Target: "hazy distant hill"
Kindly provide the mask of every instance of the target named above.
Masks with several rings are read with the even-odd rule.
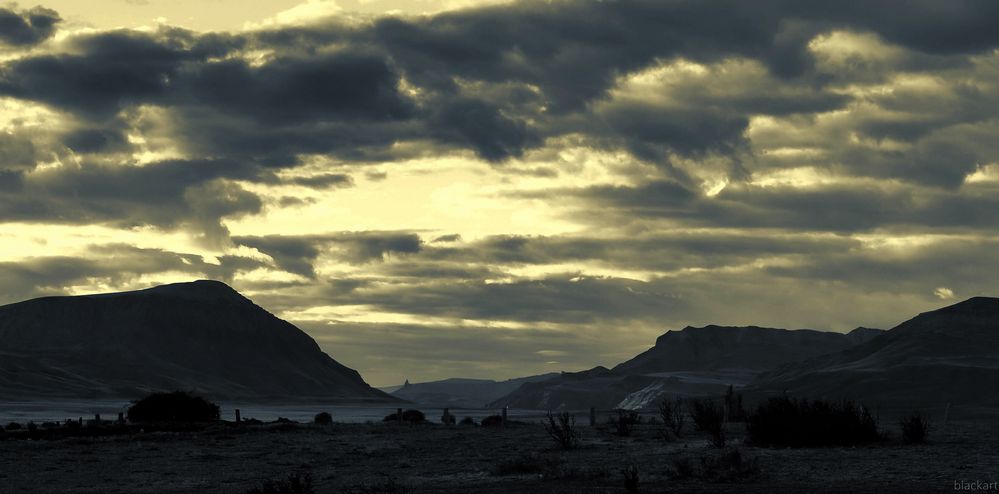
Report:
[[[918,315],[866,343],[832,354],[785,366],[759,376],[752,384],[752,388],[777,393],[786,392],[793,395],[859,399],[869,402],[919,403],[940,405],[945,403],[999,406],[999,298],[975,297],[951,306]]]
[[[883,331],[867,328],[859,328],[847,334],[809,330],[789,330],[772,328],[707,326],[701,328],[687,327],[679,331],[669,331],[658,338],[654,347],[610,370],[600,367],[577,373],[564,373],[560,377],[540,383],[525,384],[512,393],[494,402],[493,406],[509,406],[518,408],[551,409],[609,408],[642,408],[650,405],[664,395],[700,395],[721,394],[729,385],[744,386],[761,372],[775,368],[779,365],[845,349],[875,337]]]
[[[192,389],[217,398],[265,399],[396,400],[366,384],[357,372],[340,364],[321,351],[315,341],[299,329],[264,310],[221,282],[198,281],[160,286],[140,291],[85,296],[41,298],[0,307],[0,399],[28,399],[36,397],[135,397],[151,390]]]
[[[551,373],[540,375],[499,381],[480,379],[467,379],[455,378],[423,383],[407,383],[390,393],[396,397],[417,403],[443,406],[477,408],[483,406],[515,390],[524,383],[544,381],[556,377],[559,373]]]

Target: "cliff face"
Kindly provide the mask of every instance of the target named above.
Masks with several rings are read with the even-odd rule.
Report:
[[[340,364],[321,351],[315,341],[299,329],[267,312],[221,282],[198,281],[161,286],[139,291],[74,297],[47,297],[0,307],[0,398],[24,399],[36,396],[69,397],[133,397],[152,390],[179,389],[199,391],[214,397],[264,399],[392,400],[387,395],[368,386],[357,372]]]
[[[842,351],[783,366],[761,375],[751,384],[752,388],[771,393],[786,392],[799,395],[841,397],[880,402],[946,403],[999,406],[999,351],[999,298],[976,297],[954,305],[919,315],[864,343]]]

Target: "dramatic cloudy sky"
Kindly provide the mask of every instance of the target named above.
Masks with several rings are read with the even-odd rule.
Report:
[[[889,327],[914,314],[977,294],[999,294],[999,3],[991,1],[754,1],[684,1],[258,0],[50,0],[46,5],[0,5],[0,304],[47,294],[83,294],[201,278],[225,280],[259,304],[308,331],[329,353],[377,385],[451,377],[504,377],[616,364],[647,347],[666,329],[713,323],[847,330],[860,325]]]

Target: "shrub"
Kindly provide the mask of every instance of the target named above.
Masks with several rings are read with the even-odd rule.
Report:
[[[480,425],[484,427],[499,427],[503,425],[503,420],[501,415],[491,415],[486,417],[481,420]]]
[[[621,410],[617,410],[617,415],[616,419],[612,419],[615,430],[615,434],[622,437],[629,437],[633,431],[635,425],[638,421],[639,416],[635,411]]]
[[[548,435],[563,449],[573,449],[578,445],[579,439],[578,431],[576,429],[574,416],[567,412],[562,412],[554,416],[549,409],[546,420],[543,424]]]
[[[312,480],[310,475],[306,474],[303,477],[297,474],[293,474],[286,479],[277,481],[267,481],[260,487],[249,490],[246,494],[313,494],[315,491],[312,485]]]
[[[330,425],[334,422],[331,414],[327,412],[321,412],[316,414],[314,418],[314,423],[318,425]]]
[[[471,417],[466,416],[458,423],[461,425],[475,425],[475,420]]]
[[[133,403],[127,411],[127,417],[130,422],[205,422],[220,419],[220,413],[219,406],[201,397],[182,391],[176,391],[168,393],[153,393]]]
[[[360,485],[349,490],[348,492],[359,494],[406,494],[412,491],[409,487],[396,481],[395,478],[387,476],[385,480],[377,483]]]
[[[414,423],[421,423],[425,422],[425,415],[421,411],[413,409],[409,409],[402,412],[402,421],[413,424]],[[398,411],[387,416],[383,420],[383,422],[395,422],[399,421]]]
[[[630,494],[637,494],[639,491],[639,475],[637,466],[630,464],[624,468],[622,472],[624,477],[624,484],[626,492]]]
[[[693,477],[695,473],[694,466],[689,457],[683,456],[672,458],[671,462],[670,477],[678,479],[685,479]]]
[[[729,448],[716,455],[709,455],[700,457],[700,464],[701,470],[699,474],[700,479],[721,482],[728,482],[747,479],[756,476],[759,471],[756,461],[746,461],[738,448]]]
[[[6,426],[6,430],[11,431],[16,431],[21,429],[22,427],[20,423],[15,422],[11,422]]]
[[[744,422],[746,419],[746,413],[743,407],[743,399],[741,393],[734,393],[733,386],[729,385],[726,392],[725,399],[725,407],[728,413],[726,418],[728,422]]]
[[[764,446],[814,447],[829,446],[846,446],[880,441],[884,437],[879,433],[877,421],[866,408],[849,401],[838,402],[799,400],[783,397],[770,399],[761,405],[747,417],[748,439],[754,444]]]
[[[713,445],[720,448],[725,446],[726,441],[724,427],[724,410],[723,406],[710,399],[701,399],[690,401],[690,415],[697,429],[709,433]]]
[[[685,421],[686,413],[684,403],[681,397],[673,400],[667,398],[662,401],[659,406],[659,414],[663,423],[667,428],[667,432],[663,435],[668,439],[668,432],[672,432],[675,437],[680,438]]]
[[[442,414],[441,419],[441,423],[447,425],[453,425],[456,423],[456,419],[454,416],[447,412],[443,413]]]
[[[913,412],[908,416],[901,419],[900,424],[902,431],[903,442],[907,444],[921,444],[926,442],[929,430],[929,423],[928,418],[919,412]]]

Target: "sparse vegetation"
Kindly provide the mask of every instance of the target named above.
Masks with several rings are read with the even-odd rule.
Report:
[[[725,409],[727,413],[725,418],[727,422],[744,422],[746,419],[746,413],[743,406],[743,398],[741,393],[735,393],[732,385],[729,385],[726,392],[725,399]]]
[[[480,425],[484,427],[499,427],[503,425],[503,420],[501,415],[491,415],[486,417],[481,420]]]
[[[330,425],[334,422],[331,414],[327,412],[321,412],[316,414],[314,418],[314,423],[318,425]]]
[[[546,432],[558,445],[561,449],[572,449],[578,446],[579,440],[579,434],[576,429],[574,416],[568,412],[562,412],[554,415],[549,409],[546,419],[543,423]]]
[[[459,425],[476,425],[475,420],[471,417],[465,416],[459,423]]]
[[[635,424],[639,422],[639,416],[636,412],[628,410],[617,410],[617,416],[612,419],[615,434],[622,437],[627,437],[631,435],[634,429]]]
[[[725,415],[723,406],[714,400],[708,399],[700,399],[690,401],[690,416],[695,425],[698,430],[709,434],[713,445],[719,448],[724,447],[726,443],[726,439],[724,427],[724,421]]]
[[[731,482],[748,480],[757,476],[760,471],[756,460],[746,460],[739,449],[728,447],[695,457],[689,456],[679,456],[672,458],[668,474],[671,478],[679,480],[695,478],[695,479],[713,482]]]
[[[406,423],[413,424],[424,423],[426,420],[425,415],[422,411],[414,409],[407,409],[402,412],[401,421]],[[400,419],[398,412],[395,412],[383,418],[383,422],[398,422]]]
[[[11,431],[16,431],[20,430],[23,426],[19,423],[15,422],[11,422],[6,426],[6,430]]]
[[[924,444],[927,440],[930,427],[928,417],[917,411],[901,419],[900,424],[902,432],[902,440],[907,444]]]
[[[632,494],[637,494],[639,491],[640,478],[637,466],[632,463],[628,465],[623,469],[622,473],[624,477],[624,486],[627,493]]]
[[[799,400],[786,397],[770,398],[747,417],[748,440],[754,444],[761,446],[817,447],[830,446],[847,446],[875,442],[884,438],[878,430],[878,424],[867,408],[849,401],[838,402]]]
[[[681,436],[686,416],[684,401],[680,397],[673,400],[666,398],[659,404],[659,415],[667,430],[661,435],[668,440],[670,431],[676,439]]]
[[[166,393],[153,393],[144,398],[133,403],[127,413],[128,420],[132,422],[205,422],[220,419],[220,410],[218,405],[198,396],[181,391]]]
[[[294,474],[285,479],[274,481],[266,481],[262,486],[247,491],[247,494],[315,494],[312,482],[311,476],[307,474],[304,475]]]

